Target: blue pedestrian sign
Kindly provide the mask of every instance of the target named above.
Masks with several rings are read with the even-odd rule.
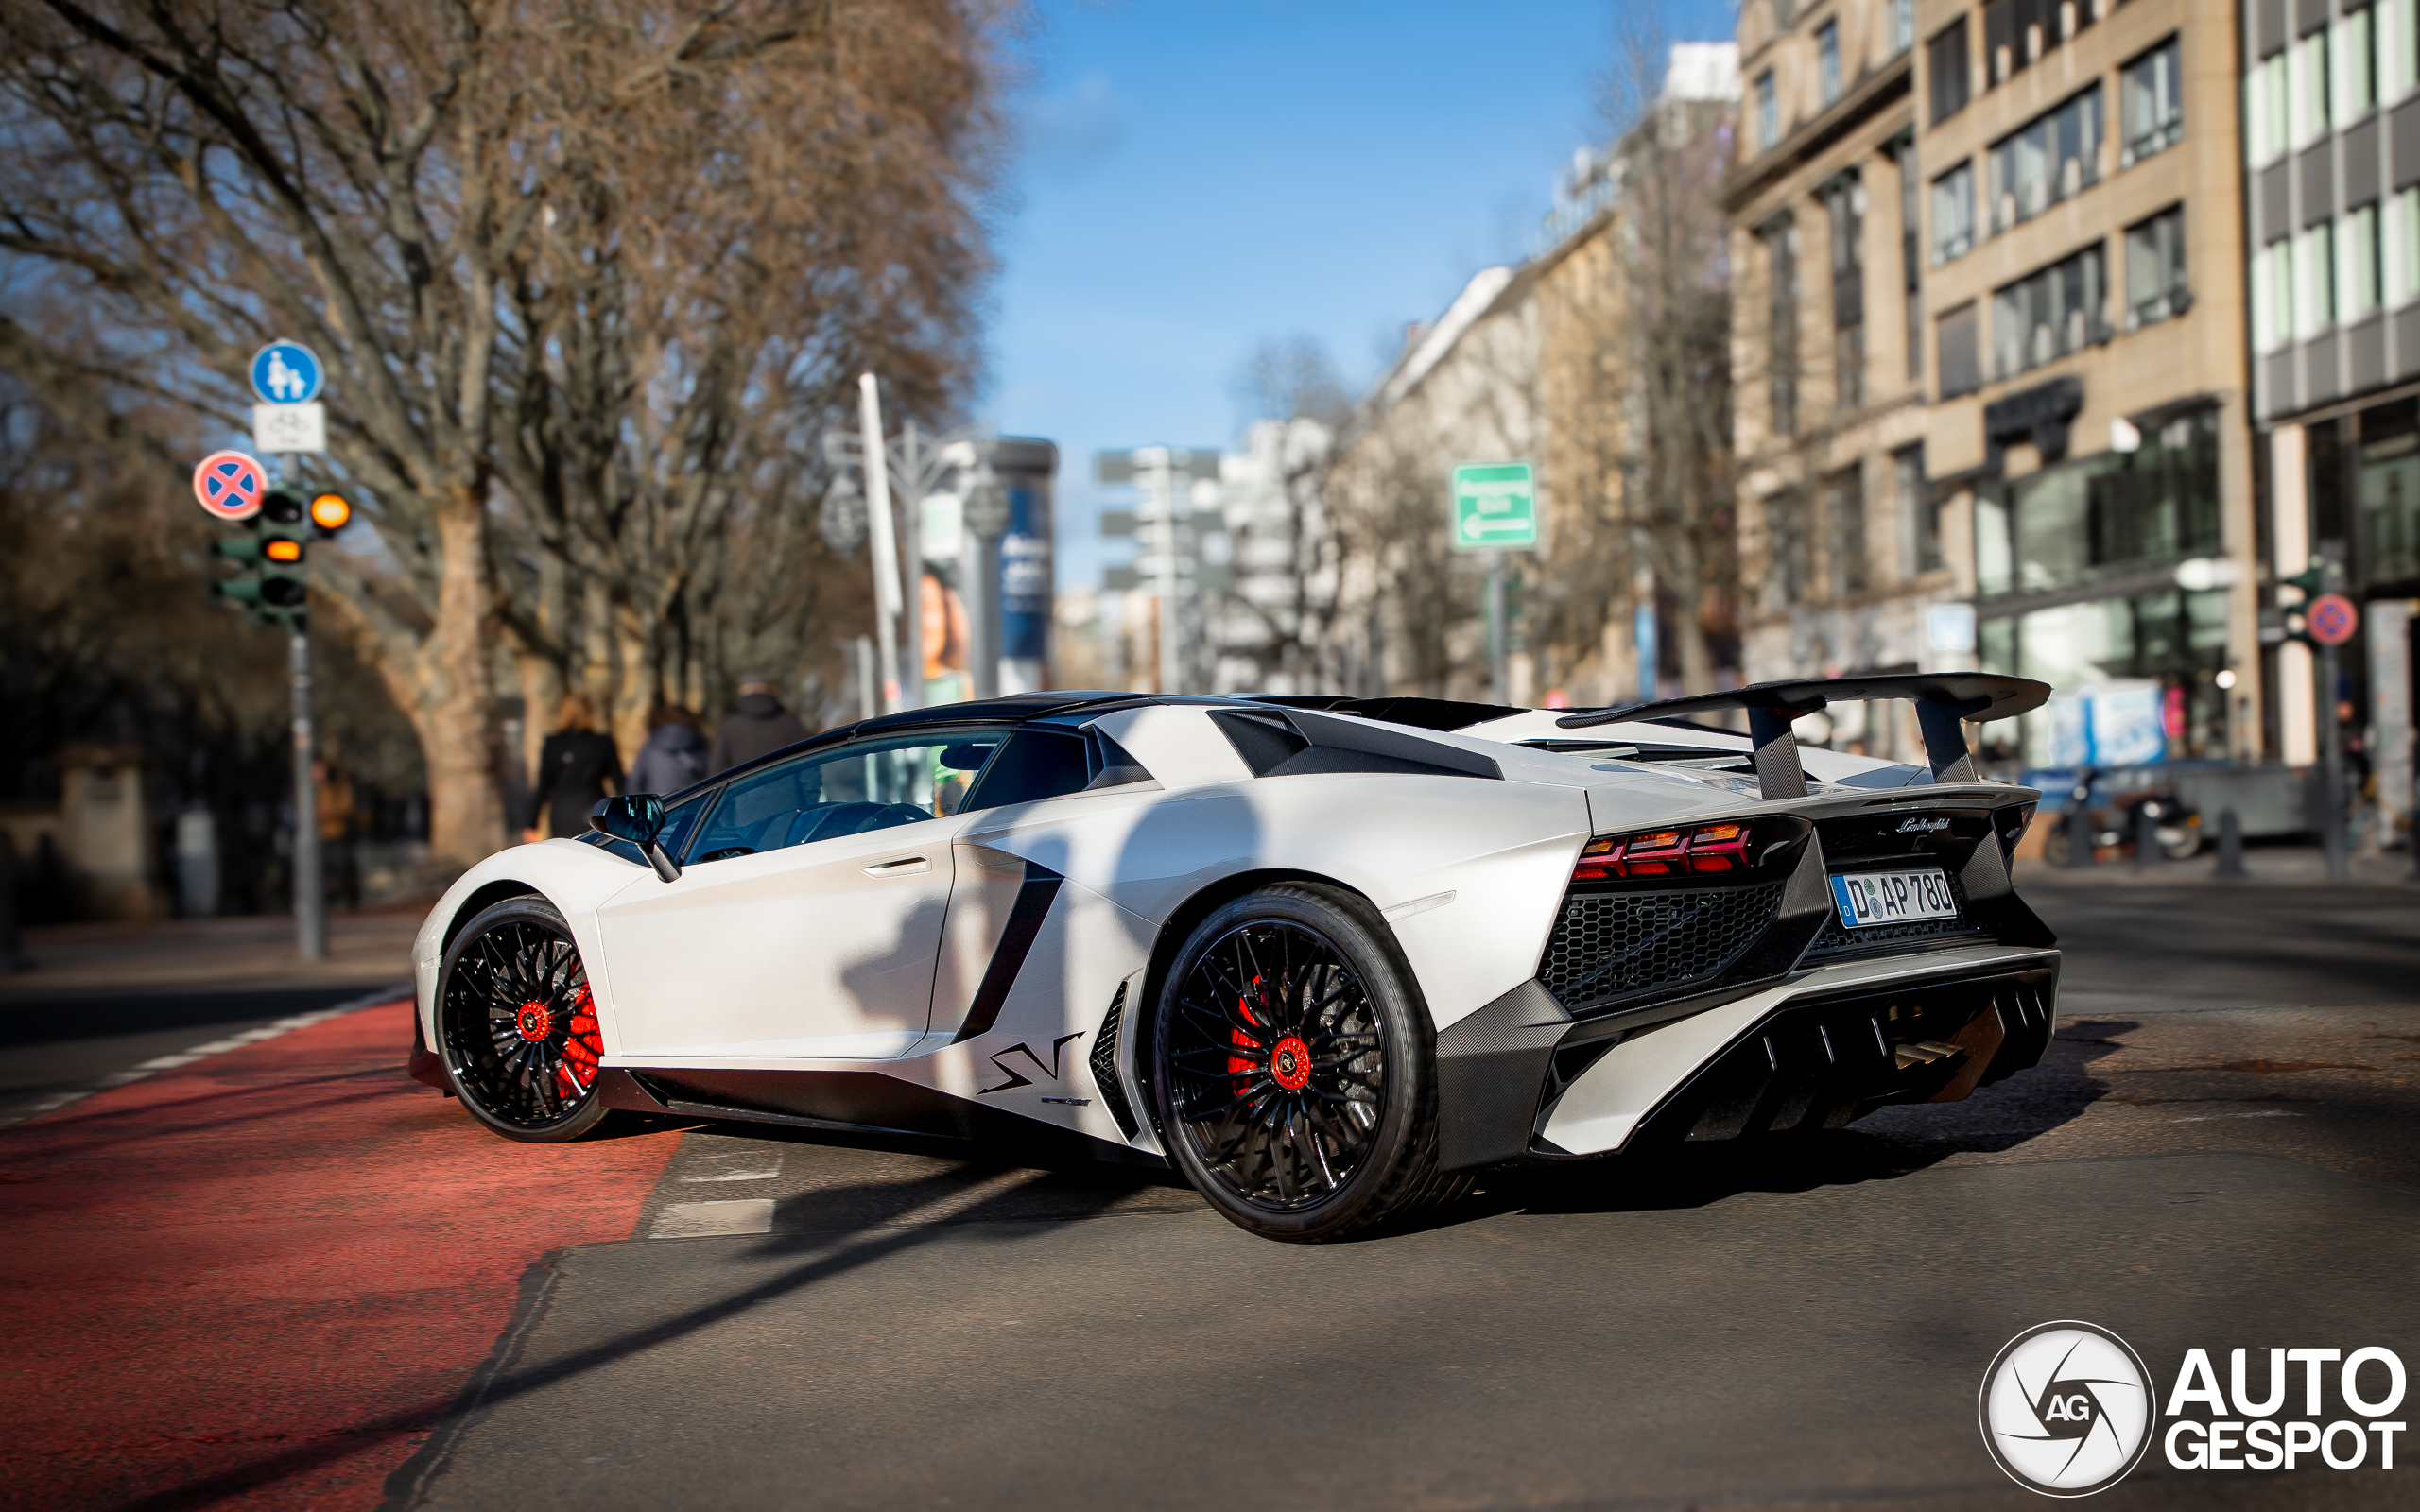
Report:
[[[283,340],[270,343],[260,351],[251,362],[251,380],[258,398],[269,404],[298,404],[312,402],[319,394],[322,381],[322,368],[315,353],[298,342]]]

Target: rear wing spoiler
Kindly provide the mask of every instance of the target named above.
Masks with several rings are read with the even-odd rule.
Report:
[[[1835,702],[1890,699],[1914,700],[1928,762],[1936,783],[1977,781],[1962,724],[1966,720],[1986,721],[2012,717],[2043,706],[2052,690],[2045,682],[2007,676],[1973,673],[1943,673],[1771,681],[1719,693],[1570,714],[1556,721],[1559,728],[1573,729],[1741,710],[1748,712],[1754,764],[1764,799],[1804,798],[1807,788],[1790,724]]]

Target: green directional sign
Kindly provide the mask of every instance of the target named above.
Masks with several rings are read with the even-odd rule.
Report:
[[[1462,464],[1456,467],[1452,474],[1453,546],[1465,551],[1534,547],[1538,539],[1532,464],[1524,461]]]

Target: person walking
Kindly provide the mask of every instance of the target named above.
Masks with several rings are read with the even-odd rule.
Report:
[[[737,700],[718,730],[712,747],[710,764],[713,773],[722,772],[807,738],[808,733],[800,720],[779,702],[769,675],[751,672],[742,678]]]
[[[523,838],[530,843],[551,836],[575,837],[586,832],[589,813],[601,798],[621,792],[623,776],[616,748],[611,737],[597,730],[594,708],[581,693],[567,693],[557,707],[554,730],[544,742],[532,788]]]
[[[628,788],[634,793],[669,796],[708,777],[709,743],[701,732],[699,715],[683,706],[660,702],[649,714],[650,734],[631,765]]]

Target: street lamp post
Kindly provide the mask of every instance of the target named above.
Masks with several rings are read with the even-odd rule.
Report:
[[[856,467],[866,475],[870,526],[873,543],[885,704],[891,711],[920,707],[923,703],[925,653],[922,616],[922,516],[925,500],[949,471],[963,465],[956,451],[962,442],[981,443],[995,434],[990,426],[968,424],[930,438],[909,421],[887,445],[883,440],[876,379],[870,372],[860,376],[860,424],[856,430],[828,429],[821,438],[825,460],[836,468]],[[997,687],[997,667],[977,664],[976,688]],[[996,587],[987,579],[981,589],[992,626],[996,629]],[[997,573],[998,530],[989,538],[989,570]],[[895,524],[890,511],[892,482],[896,479],[900,513]],[[989,640],[996,664],[997,635]]]

